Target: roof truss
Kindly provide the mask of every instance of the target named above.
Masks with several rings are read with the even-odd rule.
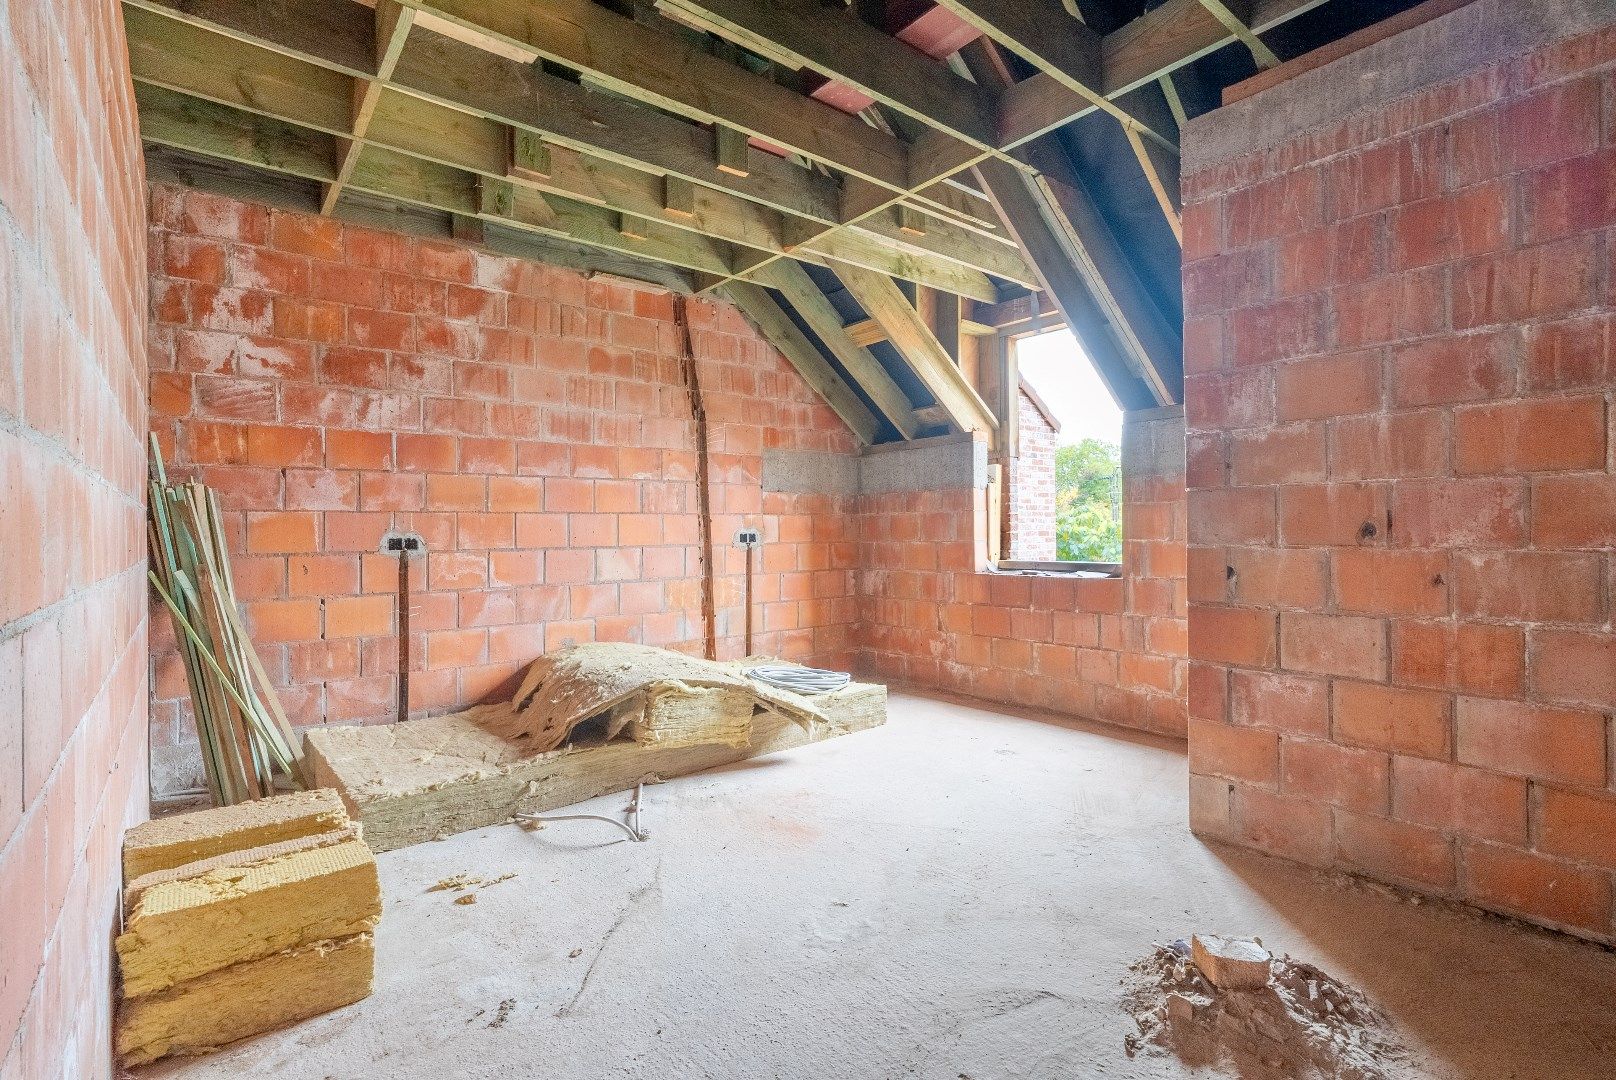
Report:
[[[939,418],[958,430],[991,430],[998,423],[961,367],[959,336],[990,331],[968,317],[1024,289],[1044,290],[1096,359],[1118,399],[1128,405],[1175,401],[1181,380],[1180,344],[1128,267],[1127,255],[1064,158],[1038,142],[1044,133],[1098,109],[1121,123],[1167,219],[1176,229],[1178,100],[1168,75],[1203,54],[1237,41],[1263,63],[1273,55],[1258,35],[1324,0],[1172,0],[1103,35],[1074,18],[1066,0],[939,0],[966,34],[933,38],[868,24],[845,7],[814,0],[655,0],[614,7],[580,0],[123,0],[143,137],[155,154],[219,163],[219,172],[317,193],[321,213],[390,206],[528,251],[595,251],[614,266],[673,268],[645,275],[730,295],[867,442],[886,426],[911,439]],[[847,320],[806,271],[814,265],[832,271],[868,316]],[[871,348],[893,347],[933,400],[911,401]],[[1013,81],[994,46],[1035,67],[1036,75]],[[969,70],[944,61],[975,30]],[[834,96],[804,90],[815,78],[832,81]],[[920,288],[924,314],[897,283]]]

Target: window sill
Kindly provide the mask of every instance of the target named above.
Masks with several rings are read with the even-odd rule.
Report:
[[[1001,560],[992,568],[998,572],[1023,574],[1052,575],[1066,575],[1096,578],[1121,578],[1122,568],[1120,563],[1068,561],[1035,561]]]

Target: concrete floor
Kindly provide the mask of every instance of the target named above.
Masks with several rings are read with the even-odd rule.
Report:
[[[899,1078],[1199,1077],[1171,1059],[1127,1059],[1121,1047],[1132,1022],[1119,1005],[1119,978],[1156,943],[1197,931],[1255,933],[1273,948],[1317,964],[1377,999],[1424,1058],[1419,1076],[1500,1080],[1616,1078],[1616,954],[1443,905],[1406,903],[1373,889],[1197,842],[1185,829],[1186,762],[1180,747],[1103,728],[1048,721],[928,697],[894,695],[888,727],[647,789],[648,843],[622,842],[602,823],[554,824],[537,833],[501,826],[380,856],[385,897],[375,995],[361,1004],[190,1062],[156,1065],[144,1077],[352,1080],[356,1078]],[[465,907],[427,886],[462,870],[489,877],[516,872]],[[615,795],[593,808],[615,814],[627,801]]]

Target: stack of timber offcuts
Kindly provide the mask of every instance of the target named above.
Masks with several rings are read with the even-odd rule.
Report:
[[[123,847],[125,931],[115,941],[122,980],[115,1047],[124,1066],[140,1065],[173,1054],[196,1054],[358,1001],[370,994],[374,969],[372,931],[382,912],[375,858],[334,790],[316,790],[151,821],[129,830]]]

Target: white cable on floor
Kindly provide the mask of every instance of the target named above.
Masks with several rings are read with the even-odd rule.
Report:
[[[852,681],[849,673],[791,665],[766,665],[747,670],[747,675],[761,682],[799,694],[815,694],[831,692],[845,688]]]

